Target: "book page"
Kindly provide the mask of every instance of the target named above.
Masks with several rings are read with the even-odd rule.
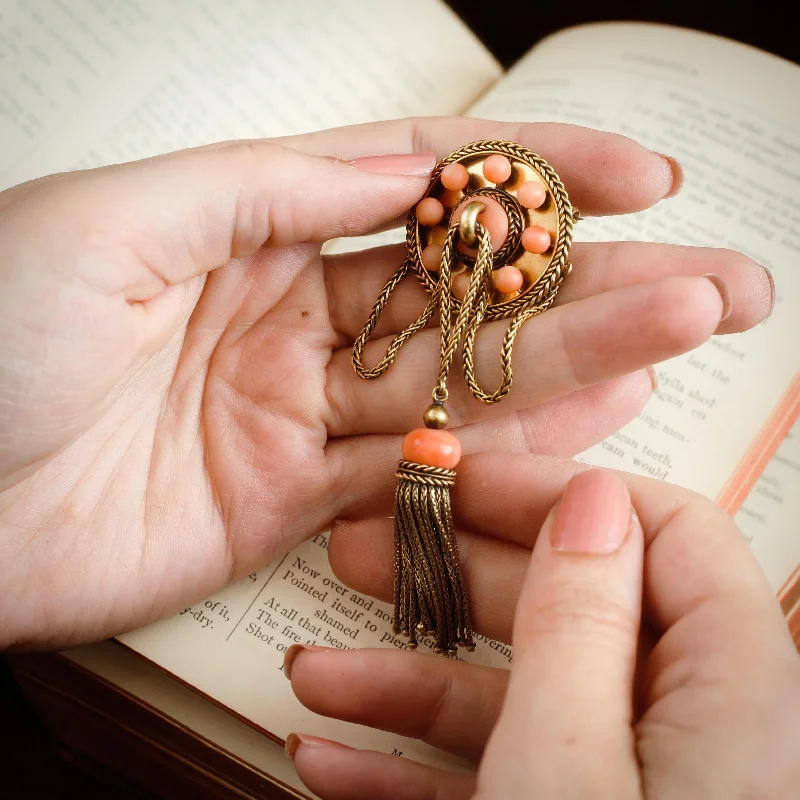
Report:
[[[789,334],[796,331],[787,307],[797,299],[797,279],[787,267],[800,245],[800,219],[794,222],[792,198],[797,196],[798,155],[787,145],[799,138],[777,96],[771,118],[762,106],[767,101],[746,81],[728,84],[712,53],[694,65],[683,34],[657,29],[659,44],[645,42],[639,29],[610,25],[608,37],[576,31],[542,45],[521,68],[476,107],[476,115],[521,118],[562,118],[625,131],[682,160],[688,173],[684,197],[627,219],[583,222],[577,229],[582,238],[639,238],[709,244],[727,243],[746,251],[775,270],[779,294],[777,313],[767,324],[744,336],[719,338],[691,356],[659,366],[661,388],[642,416],[621,434],[586,454],[585,459],[688,484],[715,497],[789,384],[798,366]],[[342,649],[367,646],[406,647],[390,630],[391,607],[342,587],[328,568],[325,535],[320,535],[229,588],[173,617],[119,638],[122,642],[279,739],[295,729],[430,763],[465,768],[464,764],[415,741],[315,716],[297,702],[282,674],[282,655],[294,643],[314,643]],[[782,169],[776,173],[749,156],[753,145],[736,143],[763,116],[771,122],[762,137],[776,152],[760,156]],[[510,647],[484,639],[469,659],[506,668],[511,662]],[[675,135],[684,116],[698,127],[694,137]],[[752,53],[753,59],[787,71],[797,89],[796,70]],[[464,100],[451,94],[437,112],[443,113]],[[729,114],[728,122],[715,135],[716,114]],[[693,106],[684,96],[706,112],[687,114]],[[775,78],[765,66],[768,86]],[[443,72],[459,73],[452,63]],[[690,81],[685,69],[698,71]]]
[[[577,240],[640,240],[735,248],[772,269],[777,287],[776,311],[766,323],[744,334],[716,337],[692,353],[656,366],[660,387],[636,421],[581,456],[586,461],[682,484],[717,499],[734,471],[752,474],[744,460],[754,439],[770,440],[761,430],[773,410],[782,402],[788,415],[797,413],[797,396],[785,396],[800,367],[798,304],[800,297],[800,272],[795,268],[800,250],[800,123],[795,104],[800,87],[800,68],[749,47],[700,33],[655,25],[617,23],[571,28],[541,42],[469,112],[475,116],[521,121],[565,121],[626,134],[658,152],[674,156],[685,168],[685,185],[680,195],[644,212],[630,216],[583,220],[575,229]]]
[[[458,112],[500,75],[502,69],[475,37],[440,0],[406,0],[401,4],[376,3],[371,0],[270,0],[229,0],[223,4],[207,0],[7,0],[0,9],[0,189],[53,172],[121,162],[221,140],[277,136],[386,118]]]

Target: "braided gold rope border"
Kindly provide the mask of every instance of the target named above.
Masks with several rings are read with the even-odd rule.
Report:
[[[433,170],[428,190],[434,186],[444,168],[449,164],[470,156],[504,155],[525,163],[539,173],[553,196],[558,216],[558,228],[553,252],[548,266],[533,286],[513,299],[489,306],[484,317],[488,320],[505,319],[520,311],[542,311],[550,305],[561,282],[571,269],[568,256],[572,241],[572,227],[579,217],[579,212],[571,204],[563,183],[553,168],[539,155],[519,144],[500,140],[481,140],[461,147],[440,161]],[[412,268],[428,293],[433,294],[438,286],[422,265],[419,232],[419,225],[413,208],[409,215],[406,228],[406,240]],[[456,313],[462,303],[453,296],[452,301]]]

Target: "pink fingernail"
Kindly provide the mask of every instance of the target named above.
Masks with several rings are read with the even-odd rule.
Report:
[[[648,372],[653,392],[658,388],[659,384],[657,373],[652,365],[648,365],[646,368],[647,374]]]
[[[726,283],[717,275],[712,273],[703,276],[712,283],[720,295],[722,302],[722,313],[720,319],[722,321],[728,318],[731,312],[731,304],[730,293]]]
[[[684,182],[684,171],[680,163],[673,157],[660,153],[655,153],[667,162],[672,174],[672,183],[670,188],[664,199],[672,198],[680,192]]]
[[[314,748],[319,747],[334,747],[351,750],[352,748],[339,742],[306,734],[294,733],[290,733],[285,742],[285,754],[290,760],[294,760],[297,751],[300,745]]]
[[[559,505],[551,532],[551,544],[556,551],[600,555],[606,555],[615,552],[626,539],[631,523],[631,506],[630,497],[624,482],[611,471],[594,469],[579,474],[571,479]]]
[[[376,156],[362,157],[349,162],[351,166],[361,170],[374,173],[418,177],[427,177],[432,171],[436,163],[436,156],[432,153],[412,153],[408,154],[393,154]]]
[[[287,679],[291,679],[291,672],[292,666],[297,657],[303,650],[314,651],[327,651],[335,648],[331,648],[315,645],[294,644],[286,652],[284,656],[283,667],[284,674]]]

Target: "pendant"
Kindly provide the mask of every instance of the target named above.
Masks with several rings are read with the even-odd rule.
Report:
[[[413,649],[427,636],[435,651],[455,657],[460,646],[472,651],[475,647],[466,588],[461,572],[450,500],[462,449],[457,438],[448,431],[447,380],[459,346],[464,379],[472,395],[486,405],[498,402],[509,393],[513,380],[512,353],[514,340],[523,323],[551,306],[564,277],[572,270],[568,260],[573,225],[580,218],[557,174],[543,158],[515,143],[488,139],[463,146],[436,164],[425,196],[409,214],[406,230],[407,257],[379,294],[371,314],[353,348],[353,365],[359,377],[375,380],[389,368],[405,341],[427,325],[438,311],[440,322],[440,365],[430,404],[423,414],[424,427],[411,431],[404,439],[398,468],[394,518],[395,538],[394,630],[409,637],[408,649]],[[394,338],[375,367],[365,367],[361,356],[394,289],[412,271],[431,297],[417,320]],[[489,393],[478,384],[473,363],[477,332],[484,321],[509,320],[500,352],[502,375],[500,385]]]

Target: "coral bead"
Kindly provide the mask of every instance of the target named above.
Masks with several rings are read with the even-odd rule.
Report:
[[[469,202],[477,200],[484,203],[486,207],[477,217],[478,222],[486,228],[490,234],[493,252],[497,252],[503,245],[508,235],[509,226],[508,217],[505,211],[498,201],[491,197],[477,194],[465,198],[455,210],[451,218],[451,225],[459,222],[464,210]],[[476,252],[474,248],[467,248],[463,242],[459,242],[459,249],[472,255]]]
[[[499,292],[509,294],[517,291],[523,286],[523,274],[518,268],[508,265],[500,268],[492,273],[492,280],[495,287]]]
[[[452,434],[446,431],[426,428],[421,428],[410,431],[405,437],[402,444],[402,456],[404,460],[433,467],[448,469],[454,469],[460,460],[462,452],[459,440]]]
[[[461,164],[457,163],[453,163],[445,166],[440,175],[440,179],[443,186],[449,190],[462,190],[467,186],[469,179],[469,174],[466,168]]]
[[[423,225],[428,226],[433,226],[439,223],[443,217],[444,213],[444,207],[440,201],[432,197],[428,197],[420,201],[416,207],[416,213],[418,221]]]
[[[498,184],[503,183],[508,180],[511,175],[512,169],[510,161],[505,156],[498,154],[493,154],[486,159],[483,165],[483,173],[487,180],[493,183]]]
[[[458,300],[463,301],[466,295],[471,279],[471,273],[466,272],[462,272],[452,277],[451,285],[452,293]]]
[[[523,232],[521,238],[522,245],[527,252],[537,254],[541,254],[547,251],[551,244],[550,233],[541,226],[535,225],[526,228]]]
[[[442,246],[436,245],[428,245],[422,250],[421,259],[423,266],[430,271],[439,271],[441,266],[442,252]]]
[[[517,198],[521,205],[530,209],[536,209],[543,205],[547,197],[547,192],[543,184],[537,181],[526,181],[521,185],[517,191]]]

